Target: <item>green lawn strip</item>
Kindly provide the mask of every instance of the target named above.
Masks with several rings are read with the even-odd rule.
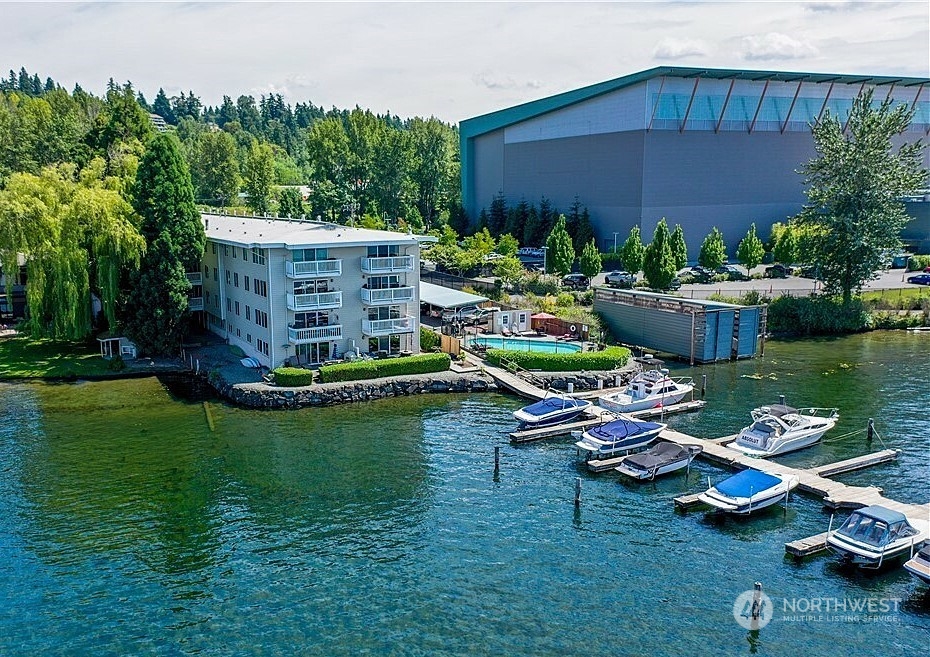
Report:
[[[85,343],[62,342],[18,336],[0,339],[0,378],[48,378],[94,376],[113,374],[109,367],[109,363],[102,358],[97,350]]]

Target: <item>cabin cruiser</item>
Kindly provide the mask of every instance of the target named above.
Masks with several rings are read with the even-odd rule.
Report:
[[[549,391],[543,399],[532,404],[523,407],[513,413],[514,418],[519,422],[522,428],[532,428],[546,426],[570,420],[579,415],[592,405],[591,401],[579,399],[563,394]]]
[[[627,413],[676,404],[693,391],[694,387],[692,378],[683,378],[673,379],[668,376],[668,370],[663,368],[641,372],[632,378],[627,386],[622,392],[608,393],[599,398],[598,405],[611,411],[619,413]]]
[[[699,495],[700,501],[728,513],[744,515],[769,506],[787,497],[789,492],[799,484],[797,475],[784,475],[764,472],[750,468],[738,473],[709,488],[706,492]]]
[[[930,545],[927,545],[915,554],[904,564],[904,568],[908,570],[913,575],[925,583],[930,584]]]
[[[872,505],[852,512],[845,522],[837,530],[828,529],[826,546],[845,561],[866,568],[879,568],[884,561],[910,553],[916,548],[920,547],[928,538],[928,529],[925,523],[918,527],[913,526],[904,514],[879,505]],[[922,521],[914,521],[919,525]]]
[[[615,469],[622,474],[637,480],[650,480],[658,476],[687,467],[691,462],[703,449],[697,445],[680,445],[669,442],[661,442],[643,452],[625,457]]]
[[[817,442],[825,432],[834,427],[839,417],[837,408],[826,409],[814,408],[797,409],[781,404],[757,407],[751,411],[752,424],[742,429],[735,440],[726,446],[750,456],[763,458],[787,453],[807,447]]]
[[[646,446],[653,441],[668,426],[664,424],[637,420],[630,418],[621,418],[591,428],[580,434],[581,440],[575,443],[576,447],[584,453],[586,458],[600,458],[626,452]]]

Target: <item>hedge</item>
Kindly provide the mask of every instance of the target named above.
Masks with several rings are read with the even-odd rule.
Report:
[[[281,367],[273,370],[275,385],[282,387],[294,387],[310,385],[313,379],[313,371],[301,368],[285,367]]]
[[[421,326],[420,329],[420,350],[423,352],[430,352],[435,348],[440,347],[440,337],[436,332],[428,328]]]
[[[319,370],[321,383],[342,382],[393,376],[429,373],[449,370],[451,360],[448,354],[442,353],[430,353],[398,358],[391,358],[379,360],[361,360],[348,363],[321,366]]]
[[[553,372],[591,370],[596,371],[608,371],[626,364],[631,354],[630,350],[624,347],[612,346],[601,351],[561,353],[549,353],[513,350],[491,349],[487,350],[487,359],[496,365],[500,365],[502,358],[525,369]]]
[[[849,304],[844,306],[841,301],[830,297],[820,296],[801,297],[781,296],[769,302],[767,314],[767,328],[774,333],[780,333],[796,335],[826,335],[850,333],[864,331],[870,329],[870,319],[868,311],[860,299],[853,299]]]

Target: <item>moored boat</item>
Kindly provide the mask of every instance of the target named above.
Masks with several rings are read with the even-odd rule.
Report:
[[[581,434],[581,439],[574,445],[582,452],[586,458],[600,458],[641,448],[652,442],[666,428],[666,424],[637,420],[630,418],[620,418],[588,429]]]
[[[521,408],[513,413],[514,418],[520,423],[521,427],[528,428],[542,427],[567,421],[579,415],[592,405],[591,401],[579,399],[559,393],[547,392],[543,399]]]
[[[701,501],[724,512],[741,515],[745,515],[769,506],[781,500],[786,499],[789,492],[799,484],[798,476],[769,473],[749,468],[720,482],[698,496]]]
[[[781,404],[757,407],[751,412],[752,424],[742,429],[735,440],[725,445],[747,455],[762,458],[783,454],[801,449],[814,444],[829,430],[834,427],[838,419],[838,408],[811,408],[797,409]]]
[[[908,570],[913,575],[925,583],[930,584],[930,544],[920,550],[915,554],[904,564],[904,568]]]
[[[836,530],[828,529],[827,547],[839,556],[844,562],[854,564],[864,568],[878,569],[885,562],[910,553],[921,546],[928,538],[927,523],[915,520],[913,525],[903,513],[878,505],[871,505],[852,512],[843,524]]]
[[[605,394],[598,399],[598,405],[615,413],[627,413],[676,404],[693,391],[694,387],[693,380],[689,378],[669,378],[667,369],[656,369],[642,372],[633,377],[623,391]]]
[[[691,462],[703,449],[697,445],[680,445],[668,442],[662,442],[642,452],[625,457],[615,469],[622,474],[637,480],[651,480],[658,476],[672,472],[687,467]]]

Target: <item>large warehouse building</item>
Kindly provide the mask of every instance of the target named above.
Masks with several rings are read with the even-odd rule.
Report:
[[[796,214],[805,200],[803,179],[796,170],[815,155],[810,127],[828,112],[846,121],[853,101],[864,88],[873,88],[877,102],[889,98],[917,109],[905,140],[924,138],[930,130],[930,79],[784,72],[660,67],[466,120],[460,125],[463,203],[473,219],[501,193],[511,206],[523,199],[537,204],[544,196],[565,213],[576,198],[589,210],[601,248],[612,248],[615,238],[622,242],[632,226],[639,225],[647,242],[660,218],[682,224],[693,259],[704,236],[716,225],[723,231],[731,253],[753,221],[764,240],[772,223]],[[923,197],[917,197],[910,208],[916,218],[904,238],[930,249],[930,220]]]

